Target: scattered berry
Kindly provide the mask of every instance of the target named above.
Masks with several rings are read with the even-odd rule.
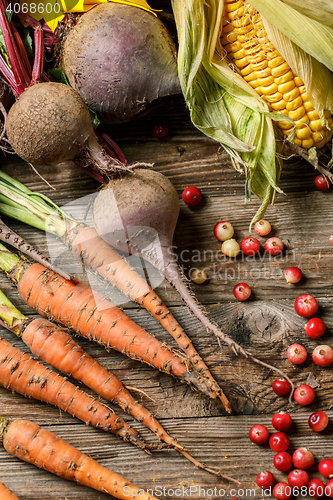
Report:
[[[161,139],[167,136],[168,135],[170,130],[168,125],[164,123],[158,123],[153,126],[151,130],[152,135],[156,138]]]
[[[267,489],[273,486],[275,481],[275,478],[272,472],[268,471],[263,471],[257,475],[256,481],[257,485],[263,489]]]
[[[300,268],[296,267],[291,267],[285,270],[285,277],[288,284],[294,284],[299,282],[302,278],[302,272]]]
[[[308,422],[311,429],[317,432],[320,432],[326,428],[328,424],[329,420],[327,414],[323,411],[319,410],[314,412],[309,416],[309,418]]]
[[[292,424],[292,420],[291,416],[287,413],[286,413],[282,411],[275,414],[272,419],[272,424],[273,426],[276,430],[284,432],[289,430]]]
[[[306,384],[300,386],[295,390],[294,394],[294,398],[297,403],[303,406],[309,405],[310,404],[314,401],[315,397],[315,393],[314,389],[310,386]]]
[[[307,352],[304,346],[303,346],[299,344],[292,344],[292,345],[288,347],[286,354],[289,361],[294,364],[300,364],[304,362],[306,360],[307,356]]]
[[[250,297],[251,293],[251,289],[248,284],[244,283],[238,283],[233,289],[233,293],[236,299],[240,301],[244,301],[248,299]]]
[[[332,184],[329,178],[322,174],[321,174],[317,176],[316,177],[314,181],[315,185],[318,190],[325,191],[329,190],[331,188]]]
[[[274,256],[279,254],[283,251],[284,245],[281,239],[280,239],[276,237],[273,237],[266,240],[265,245],[265,249],[267,253]]]
[[[326,483],[325,492],[326,496],[330,497],[328,498],[333,498],[333,478]]]
[[[333,477],[333,459],[325,459],[321,461],[320,460],[318,467],[318,469],[321,475],[327,478],[332,479]]]
[[[293,454],[292,459],[294,466],[298,469],[302,469],[302,470],[310,468],[313,464],[314,462],[314,456],[312,452],[307,448],[303,447],[296,449]]]
[[[326,367],[333,363],[333,351],[331,347],[327,345],[318,345],[314,350],[312,354],[312,358],[314,362],[318,365],[322,367]]]
[[[285,433],[281,432],[277,432],[272,435],[269,440],[269,445],[272,450],[276,452],[284,452],[288,450],[290,442],[288,437]]]
[[[223,242],[223,241],[231,239],[234,234],[234,229],[230,222],[224,221],[217,223],[214,228],[214,234],[215,236],[218,240]]]
[[[268,221],[264,220],[261,220],[254,224],[254,230],[257,234],[261,236],[265,236],[269,234],[271,231],[271,225]]]
[[[272,386],[273,390],[276,394],[280,396],[284,396],[289,394],[291,390],[291,385],[288,380],[284,379],[277,379],[273,382]]]
[[[306,334],[311,338],[319,338],[324,335],[324,334],[326,330],[326,326],[323,320],[319,318],[312,318],[306,323],[305,328]]]
[[[229,257],[236,257],[240,252],[240,247],[238,243],[235,239],[228,239],[222,243],[222,252]]]
[[[274,465],[277,470],[285,472],[289,470],[292,466],[292,458],[290,454],[284,451],[278,453],[274,456],[273,461]]]
[[[286,483],[284,482],[279,482],[274,486],[273,491],[273,495],[276,499],[281,500],[287,500],[291,497],[292,491],[291,487]]]
[[[208,278],[208,277],[205,271],[203,270],[196,269],[192,272],[191,277],[192,281],[197,284],[203,284]]]
[[[254,255],[258,253],[260,249],[260,243],[257,238],[248,237],[244,239],[243,239],[241,243],[241,249],[244,254],[248,256],[249,255]]]
[[[295,301],[294,305],[296,313],[300,316],[304,317],[308,317],[313,315],[317,312],[318,308],[318,304],[316,299],[312,296],[308,294],[301,294]]]
[[[200,190],[197,187],[193,186],[189,186],[183,191],[182,196],[184,203],[190,207],[192,207],[196,206],[201,202],[202,198],[202,194]]]
[[[309,476],[306,471],[299,469],[295,469],[289,473],[288,476],[288,482],[291,487],[301,488],[308,485],[309,480]]]
[[[252,442],[256,444],[261,444],[265,443],[268,439],[269,435],[269,433],[268,429],[264,426],[260,424],[255,424],[257,425],[252,426],[249,432],[249,437]]]
[[[321,480],[316,478],[310,480],[307,486],[308,490],[308,494],[313,498],[313,497],[318,499],[324,496],[325,492],[325,486]]]

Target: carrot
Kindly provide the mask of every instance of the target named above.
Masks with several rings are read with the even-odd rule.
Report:
[[[36,357],[57,369],[83,383],[105,399],[116,403],[125,411],[131,414],[140,422],[155,433],[160,439],[170,445],[182,448],[163,428],[153,415],[137,401],[133,397],[120,380],[97,362],[74,341],[70,335],[46,319],[39,318],[31,319],[20,313],[0,289],[0,323],[22,339]]]
[[[1,197],[0,212],[4,214],[61,237],[63,241],[77,258],[108,282],[115,286],[131,299],[144,307],[155,318],[159,321],[186,354],[196,369],[202,376],[210,381],[211,391],[210,397],[220,399],[228,413],[232,411],[230,403],[220,387],[211,374],[207,366],[198,353],[186,333],[162,301],[147,283],[129,264],[117,251],[112,248],[92,229],[70,217],[50,200],[43,195],[33,192],[21,183],[0,171],[0,189]]]
[[[20,419],[12,421],[0,418],[0,442],[6,451],[16,457],[63,478],[68,479],[123,500],[158,500],[153,496],[148,494],[121,476],[102,466],[96,461],[86,455],[55,434],[42,428],[31,421]]]
[[[1,500],[19,500],[19,498],[13,493],[2,483],[0,483],[0,496]]]
[[[80,390],[64,378],[12,345],[0,337],[0,385],[11,391],[16,392],[24,396],[29,397],[52,404],[85,422],[88,425],[92,425],[105,431],[114,433],[142,449],[147,449],[146,445],[138,436],[137,431],[130,427],[124,420],[102,404],[98,402],[92,397]]]

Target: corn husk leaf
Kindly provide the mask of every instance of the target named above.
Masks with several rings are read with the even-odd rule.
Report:
[[[333,4],[332,0],[301,0],[284,0],[282,1],[297,10],[301,13],[333,29]]]

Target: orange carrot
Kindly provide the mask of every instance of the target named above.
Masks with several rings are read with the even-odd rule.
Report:
[[[138,433],[121,418],[104,405],[98,402],[92,397],[77,388],[70,382],[21,351],[0,337],[0,385],[14,392],[52,404],[85,422],[85,423],[115,434],[145,450],[146,444],[138,437]]]
[[[107,469],[94,460],[75,448],[52,432],[43,429],[31,421],[19,419],[12,421],[0,418],[0,442],[7,452],[14,456],[63,478],[68,479],[123,500],[157,500],[156,497],[145,493],[144,491],[128,481],[123,477]]]
[[[203,393],[211,397],[215,395],[211,381],[194,370],[190,372],[190,364],[187,358],[183,359],[173,353],[171,348],[161,342],[136,324],[119,309],[97,292],[78,280],[68,281],[37,263],[31,264],[20,260],[8,274],[17,284],[20,295],[27,303],[40,314],[47,317],[89,339],[97,342],[108,348],[112,348],[132,358],[149,364],[162,371],[169,373],[194,386]]]
[[[3,500],[19,500],[19,498],[13,493],[2,483],[0,483],[0,499]]]

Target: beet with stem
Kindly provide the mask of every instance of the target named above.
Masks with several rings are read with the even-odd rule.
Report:
[[[143,169],[137,169],[134,174],[121,174],[109,182],[99,193],[94,202],[93,213],[95,228],[102,238],[112,246],[120,250],[141,256],[158,269],[177,290],[189,309],[201,322],[208,331],[212,331],[216,336],[231,347],[235,354],[244,356],[261,365],[278,372],[285,378],[290,379],[278,369],[254,357],[221,330],[218,325],[210,320],[205,309],[196,299],[190,288],[181,268],[175,259],[172,249],[173,237],[179,214],[179,199],[177,191],[167,177],[160,173],[153,170]]]
[[[127,122],[148,109],[150,103],[164,97],[181,93],[177,67],[175,45],[165,25],[153,14],[135,6],[108,2],[98,5],[83,15],[65,38],[60,53],[60,67],[65,73],[71,86],[77,90],[88,106],[96,112],[102,122],[111,123]]]

